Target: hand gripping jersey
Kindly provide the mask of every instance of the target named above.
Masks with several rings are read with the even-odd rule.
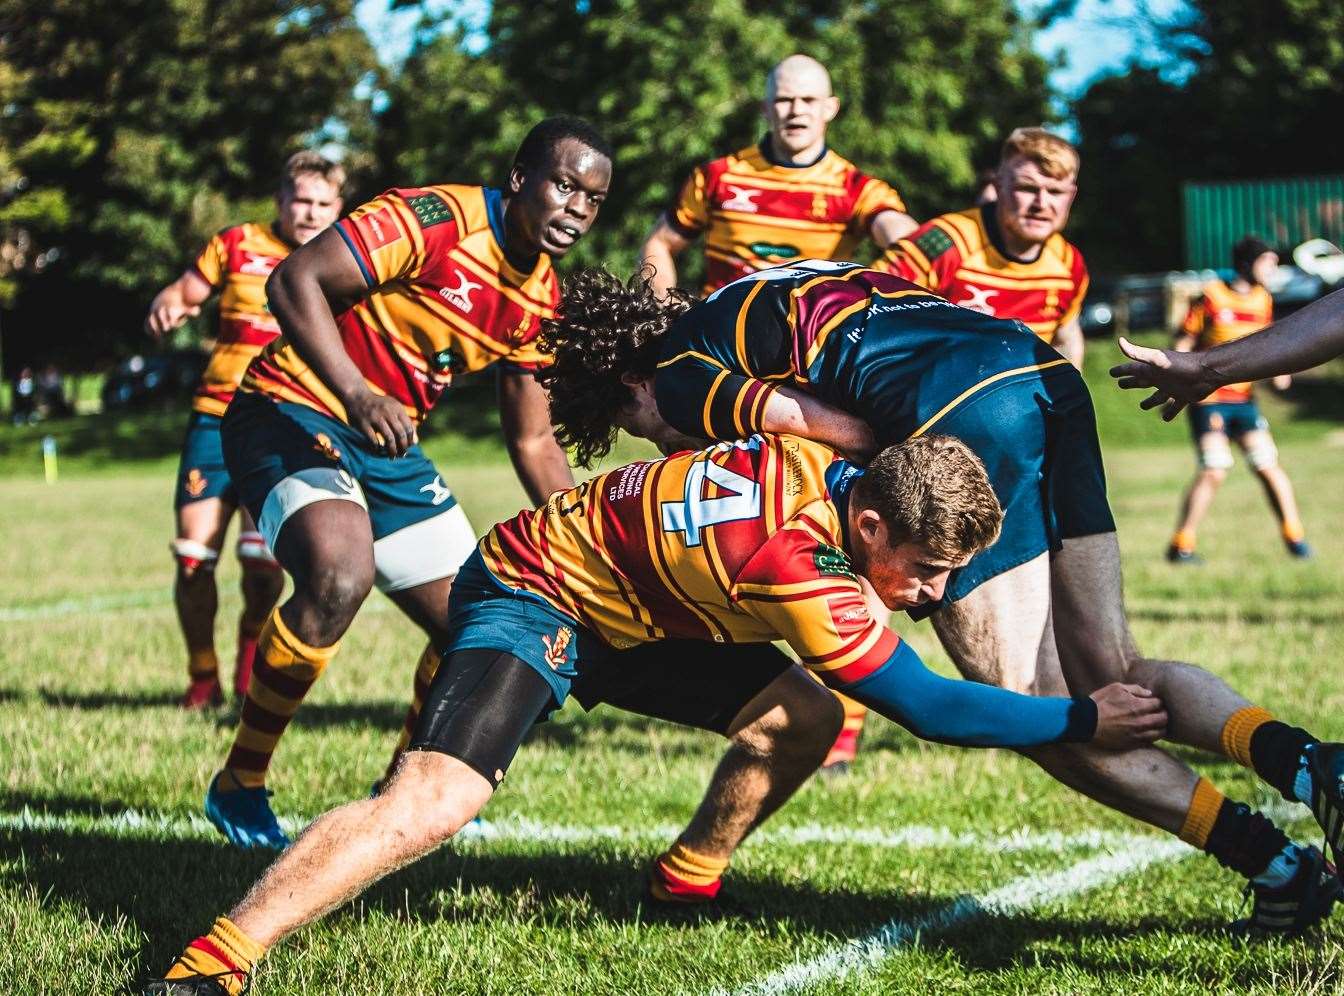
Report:
[[[664,215],[671,226],[688,239],[706,231],[706,294],[749,272],[801,258],[847,259],[866,235],[873,219],[884,210],[905,211],[905,205],[895,190],[882,181],[866,175],[836,153],[827,149],[816,163],[802,167],[778,164],[769,156],[767,140],[696,168],[683,186],[677,203]]]
[[[747,440],[624,467],[554,496],[544,506],[496,526],[479,544],[486,566],[503,585],[539,596],[617,649],[670,637],[731,643],[788,642],[806,665],[833,683],[854,683],[886,663],[901,641],[871,616],[843,545],[844,497],[857,472],[824,446],[792,436],[754,436]]]
[[[391,190],[360,207],[336,225],[364,275],[371,292],[336,318],[344,346],[372,391],[398,399],[415,422],[423,419],[456,373],[480,370],[499,360],[530,372],[545,362],[535,345],[541,319],[553,316],[560,292],[548,255],[541,253],[522,270],[505,256],[501,194],[497,189],[441,184],[425,188]],[[280,400],[300,403],[345,422],[343,405],[282,337],[251,365],[242,387]]]
[[[715,439],[734,439],[762,430],[761,418],[771,391],[780,383],[800,387],[828,403],[865,419],[884,445],[927,432],[951,410],[980,391],[1014,377],[1030,377],[1068,362],[1017,322],[1004,321],[952,306],[946,300],[900,277],[850,263],[808,260],[762,271],[732,283],[678,317],[664,338],[654,386],[660,415],[684,434]]]
[[[1205,286],[1202,296],[1192,305],[1183,324],[1183,332],[1196,338],[1195,350],[1200,351],[1243,338],[1265,328],[1273,321],[1273,301],[1267,289],[1257,285],[1242,295],[1222,281],[1216,280]],[[1207,404],[1244,402],[1252,399],[1253,383],[1243,382],[1221,386],[1201,402]]]
[[[993,204],[931,219],[910,236],[897,242],[874,264],[874,268],[898,274],[949,299],[952,303],[984,314],[1020,321],[1046,342],[1052,342],[1059,328],[1077,319],[1088,287],[1088,273],[1081,253],[1058,233],[1049,237],[1036,261],[1024,262],[1009,257],[998,236]]]
[[[219,325],[216,344],[193,400],[193,410],[222,417],[251,360],[279,334],[279,327],[268,309],[265,293],[265,284],[271,272],[289,253],[292,247],[280,238],[270,226],[246,223],[222,231],[213,237],[195,261],[193,271],[221,294],[219,305]]]

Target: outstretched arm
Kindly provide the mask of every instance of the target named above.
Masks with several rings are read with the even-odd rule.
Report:
[[[155,297],[151,303],[145,325],[146,330],[157,339],[180,326],[188,319],[199,315],[201,306],[209,297],[212,291],[210,284],[192,268],[185,271],[174,281],[162,289]]]
[[[549,408],[546,392],[529,372],[502,366],[498,382],[498,399],[503,435],[514,468],[533,505],[541,505],[553,492],[573,488],[574,482],[565,452],[556,441],[549,417]]]
[[[1139,346],[1120,338],[1120,348],[1132,361],[1112,368],[1110,372],[1124,389],[1153,389],[1153,393],[1139,404],[1145,410],[1161,406],[1164,420],[1173,419],[1185,405],[1199,400],[1221,385],[1263,379],[1312,367],[1344,353],[1344,289],[1331,294],[1254,335],[1198,353],[1182,353]]]
[[[641,265],[653,267],[649,284],[661,295],[678,284],[675,258],[689,246],[690,240],[674,229],[664,215],[660,217],[641,250]]]
[[[764,406],[761,418],[761,429],[766,432],[795,434],[828,445],[856,463],[865,463],[876,453],[877,445],[871,429],[864,421],[842,410],[827,404],[806,393],[790,387],[780,387],[772,391]]]
[[[921,739],[961,746],[1022,748],[1057,742],[1091,742],[1104,748],[1123,749],[1153,742],[1164,734],[1168,718],[1161,702],[1150,691],[1134,685],[1110,684],[1085,698],[1027,696],[988,685],[942,677],[929,670],[908,643],[901,641],[887,662],[866,677],[852,683],[827,683],[832,687],[905,727]]]

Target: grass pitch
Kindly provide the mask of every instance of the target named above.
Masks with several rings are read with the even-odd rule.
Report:
[[[813,781],[746,846],[730,871],[721,908],[706,917],[665,917],[643,905],[644,865],[691,813],[722,747],[715,738],[605,710],[586,715],[572,706],[532,736],[486,813],[487,831],[449,846],[282,945],[265,961],[256,992],[269,993],[1131,993],[1344,992],[1344,916],[1308,940],[1245,946],[1217,934],[1242,906],[1238,882],[1207,859],[1065,790],[1011,753],[958,751],[920,743],[887,722],[872,719],[853,776],[841,782]],[[7,993],[107,993],[159,970],[253,881],[268,859],[231,851],[196,816],[205,782],[226,751],[235,714],[183,715],[174,705],[185,671],[169,593],[173,461],[152,440],[177,435],[185,414],[59,427],[68,454],[57,486],[43,484],[35,430],[0,431],[0,627],[0,741],[5,761],[0,790],[0,987]],[[1344,738],[1340,662],[1344,641],[1344,538],[1337,491],[1344,479],[1344,435],[1316,410],[1268,401],[1318,558],[1304,565],[1287,560],[1256,484],[1239,462],[1200,540],[1207,567],[1173,570],[1160,559],[1192,461],[1183,425],[1165,427],[1099,378],[1114,350],[1094,343],[1092,364],[1136,635],[1147,654],[1202,662],[1258,702],[1330,738]],[[272,767],[277,811],[300,819],[367,792],[395,738],[422,637],[375,594],[292,727]],[[523,497],[495,446],[443,433],[427,445],[479,529],[517,510]],[[1270,793],[1230,762],[1196,760],[1230,795],[1270,805]],[[221,569],[220,658],[231,658],[237,566],[227,557]],[[926,657],[946,667],[929,628],[895,622]],[[1289,813],[1297,837],[1317,839],[1302,809]]]

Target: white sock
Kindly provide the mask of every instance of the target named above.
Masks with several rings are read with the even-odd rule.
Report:
[[[1270,888],[1278,888],[1287,884],[1296,874],[1300,861],[1299,846],[1290,842],[1273,858],[1263,872],[1251,879],[1253,884]]]

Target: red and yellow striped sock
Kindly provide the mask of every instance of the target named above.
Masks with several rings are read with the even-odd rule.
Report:
[[[408,747],[427,693],[439,666],[440,657],[431,644],[427,644],[419,660],[413,681],[413,700],[407,711],[401,734],[384,777],[389,778],[400,756]]]
[[[1205,848],[1225,798],[1223,794],[1208,780],[1201,777],[1195,786],[1184,822],[1177,835],[1182,840],[1201,850]]]
[[[728,860],[702,855],[678,842],[655,861],[652,869],[650,887],[654,898],[664,902],[702,903],[712,901],[720,891],[722,875],[728,865]]]
[[[264,787],[267,767],[280,739],[307,692],[337,652],[340,643],[318,649],[301,642],[286,626],[277,609],[272,611],[259,636],[256,661],[233,745],[225,765],[226,770],[245,788]]]
[[[214,646],[205,648],[193,649],[188,650],[188,669],[190,681],[196,682],[216,676],[218,672],[218,660]]]
[[[219,917],[209,933],[193,940],[166,973],[166,979],[182,979],[197,976],[212,977],[228,994],[240,994],[245,991],[249,975],[266,950],[264,946],[251,939],[227,918]]]
[[[868,709],[858,702],[840,693],[835,693],[844,708],[844,722],[840,733],[821,766],[827,767],[840,763],[849,763],[855,759]]]

